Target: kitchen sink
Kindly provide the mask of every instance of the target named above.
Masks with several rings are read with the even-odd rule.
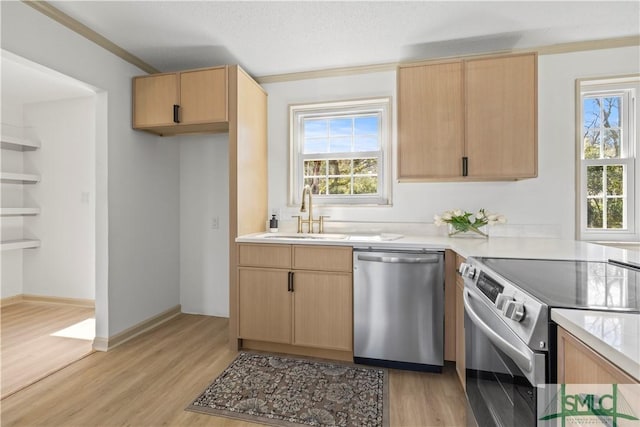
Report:
[[[283,234],[277,233],[279,234],[265,234],[257,237],[268,239],[275,239],[288,240],[292,239],[301,240],[345,240],[350,236],[343,234],[328,234],[306,233],[293,233]]]
[[[354,234],[306,233],[280,233],[274,234],[270,233],[266,233],[256,237],[267,239],[288,240],[344,240],[366,242],[371,242],[392,241],[404,237],[403,235],[386,233],[378,234]]]
[[[405,236],[399,234],[385,233],[380,234],[352,234],[348,235],[347,240],[354,241],[372,242],[375,241],[390,241],[397,240]]]

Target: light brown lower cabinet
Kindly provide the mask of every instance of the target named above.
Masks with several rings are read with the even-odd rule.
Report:
[[[352,275],[348,273],[329,273],[293,271],[293,337],[292,344],[297,345],[349,351],[352,350],[352,319],[353,315],[352,288]]]
[[[636,380],[606,359],[601,355],[583,342],[561,327],[558,327],[557,339],[558,347],[558,352],[557,379],[558,383],[573,384],[639,384]]]
[[[238,289],[239,339],[290,345],[290,348],[281,347],[276,350],[293,351],[298,347],[353,352],[353,317],[352,248],[343,247],[265,244],[240,244],[239,248]]]
[[[288,272],[283,270],[250,268],[242,268],[238,269],[238,282],[240,309],[239,333],[242,338],[261,340],[280,343],[291,343],[291,294],[287,290]]]

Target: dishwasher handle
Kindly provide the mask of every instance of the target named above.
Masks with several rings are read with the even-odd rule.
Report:
[[[428,264],[437,263],[441,260],[439,255],[423,256],[419,257],[401,256],[372,255],[367,254],[357,254],[357,260],[374,262],[389,263],[396,263],[419,264]]]

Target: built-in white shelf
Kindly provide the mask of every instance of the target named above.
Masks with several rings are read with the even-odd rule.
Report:
[[[0,179],[2,183],[19,183],[23,184],[38,183],[40,180],[40,176],[36,174],[15,173],[9,172],[2,172],[0,175]]]
[[[27,152],[40,149],[41,145],[35,128],[27,126],[18,126],[5,123],[0,123],[0,149],[21,152]],[[40,182],[41,178],[39,174],[16,172],[10,172],[0,171],[0,183],[12,185],[35,184]],[[20,239],[0,240],[0,250],[3,251],[36,248],[40,247],[41,243],[37,238],[24,238]],[[18,217],[40,215],[40,208],[36,207],[0,207],[0,216],[5,217]],[[15,159],[17,164],[20,157],[24,158],[23,154],[19,153],[12,154],[4,152],[8,159]],[[3,225],[3,235],[6,230]]]
[[[0,148],[19,151],[30,151],[38,149],[41,147],[40,141],[34,128],[29,126],[24,127],[22,126],[18,126],[6,123],[1,123]]]
[[[32,215],[36,215],[40,214],[40,208],[20,207],[15,207],[13,208],[0,208],[0,216],[17,216]]]
[[[36,140],[31,139],[14,137],[8,136],[0,136],[0,148],[18,151],[31,151],[36,150],[40,148],[40,142]]]
[[[7,250],[11,250],[24,249],[35,248],[40,247],[40,240],[34,239],[21,239],[17,240],[8,240],[0,242],[0,250],[4,251]]]

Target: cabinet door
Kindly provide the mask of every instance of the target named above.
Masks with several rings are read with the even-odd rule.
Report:
[[[291,294],[288,290],[288,270],[239,268],[238,272],[239,338],[280,343],[291,343]]]
[[[535,53],[512,56],[469,60],[465,62],[466,116],[466,155],[468,159],[468,176],[475,178],[487,178],[508,179],[537,177],[537,63]]]
[[[180,72],[180,118],[181,124],[192,124],[218,122],[227,122],[227,67]]]
[[[352,299],[352,273],[331,273],[294,271],[293,309],[294,313],[294,323],[293,344],[302,346],[351,351],[353,342],[352,333],[353,306]]]
[[[142,128],[160,126],[174,125],[173,116],[173,105],[178,104],[178,85],[177,74],[173,73],[136,77],[133,80],[133,128]]]
[[[582,342],[561,327],[558,327],[557,338],[558,348],[557,383],[576,384],[638,384],[637,381]]]
[[[464,124],[463,73],[462,61],[418,66],[400,67],[398,71],[398,180],[419,180],[458,177],[462,175],[462,161],[464,145]]]

